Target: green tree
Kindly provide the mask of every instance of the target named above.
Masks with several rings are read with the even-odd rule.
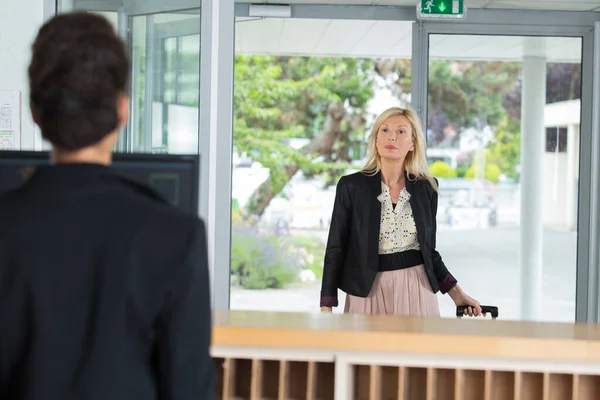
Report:
[[[453,178],[457,177],[456,171],[448,164],[441,161],[436,161],[430,165],[429,168],[430,171],[433,176],[439,178]]]
[[[458,131],[462,129],[472,127],[481,128],[485,126],[496,126],[506,113],[503,103],[505,94],[519,85],[521,67],[519,63],[507,62],[470,62],[443,60],[431,60],[429,64],[428,99],[428,110],[427,127],[429,131],[428,140],[438,143],[443,140],[445,127],[452,126]],[[375,72],[382,77],[386,84],[399,99],[404,100],[411,89],[411,78],[412,72],[410,60],[399,60],[381,59],[375,61]]]
[[[234,115],[234,146],[238,152],[270,169],[270,177],[252,195],[247,206],[247,211],[261,216],[269,203],[283,188],[300,169],[309,174],[321,174],[332,183],[348,166],[350,148],[364,141],[366,110],[366,105],[373,95],[373,85],[372,64],[370,60],[337,58],[249,56],[240,55],[236,57],[235,70]],[[305,138],[310,141],[299,151],[288,146],[290,138]]]
[[[518,179],[519,175],[517,168],[520,162],[520,138],[521,140],[519,121],[512,118],[511,119],[507,113],[501,120],[496,129],[495,135],[492,141],[488,144],[487,151],[487,158],[488,162],[497,165],[504,174],[512,178]]]

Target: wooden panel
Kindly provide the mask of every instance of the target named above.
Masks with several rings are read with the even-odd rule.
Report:
[[[459,369],[455,371],[455,382],[454,399],[457,400],[462,400],[463,396],[464,371]]]
[[[308,362],[298,362],[294,361],[288,363],[288,378],[289,400],[302,400],[306,399],[307,386],[308,376]]]
[[[462,386],[462,400],[480,400],[484,399],[485,385],[485,371],[466,370],[463,371]]]
[[[236,368],[237,364],[234,359],[226,359],[224,363],[223,373],[224,377],[223,380],[223,384],[222,399],[229,399],[234,397],[236,389],[235,385],[236,381]]]
[[[215,387],[216,394],[216,398],[219,399],[223,397],[224,374],[225,360],[222,358],[214,358],[214,362],[216,378],[216,389]]]
[[[406,368],[405,390],[405,400],[426,400],[427,382],[427,369],[423,368]]]
[[[543,373],[537,373],[523,372],[521,375],[521,400],[543,400]]]
[[[317,365],[317,375],[316,392],[315,396],[317,400],[334,400],[335,368],[335,364],[327,362],[318,362]]]
[[[600,376],[591,376],[581,375],[578,377],[577,396],[577,400],[596,400],[600,399]]]
[[[384,400],[398,400],[399,380],[399,368],[395,367],[389,367],[385,366],[381,368],[381,375],[382,379],[381,386],[382,391],[381,394],[381,398]]]
[[[252,361],[252,368],[251,385],[250,400],[260,400],[262,397],[262,362],[256,359]]]
[[[369,400],[381,400],[381,394],[382,390],[381,386],[382,382],[381,373],[381,367],[376,365],[370,365],[370,379],[369,396]]]
[[[408,399],[407,392],[407,378],[408,374],[407,369],[406,367],[400,367],[399,369],[398,380],[398,400],[406,400]]]
[[[521,396],[522,390],[523,375],[521,371],[516,371],[514,376],[515,380],[514,391],[514,400],[521,400],[522,398],[522,394]]]
[[[273,400],[278,399],[278,395],[280,368],[280,361],[267,360],[269,361],[262,361],[261,390],[261,399],[268,400]]]
[[[549,374],[549,392],[547,396],[548,400],[569,400],[572,398],[573,390],[573,376],[565,374]]]
[[[253,364],[252,360],[246,359],[235,359],[235,372],[233,397],[243,398],[246,399],[250,399],[251,395],[252,366]]]
[[[280,363],[279,371],[278,394],[278,400],[287,400],[289,397],[289,364],[286,360],[281,360]]]
[[[455,388],[455,371],[448,369],[440,369],[436,371],[436,380],[435,395],[434,400],[454,400]]]
[[[426,399],[429,400],[434,400],[435,398],[436,382],[436,372],[434,368],[428,368],[427,370],[426,395]]]
[[[353,377],[354,387],[353,391],[354,395],[357,400],[369,400],[371,382],[370,381],[371,376],[370,373],[370,366],[364,365],[355,365],[353,368]]]
[[[484,373],[484,395],[483,399],[486,400],[492,400],[492,391],[493,379],[493,375],[491,370],[486,370]]]
[[[513,372],[501,371],[495,371],[492,373],[491,390],[491,400],[513,400],[515,391],[515,375]]]
[[[313,361],[308,361],[307,377],[306,398],[308,400],[315,400],[316,394],[317,367],[317,363]]]

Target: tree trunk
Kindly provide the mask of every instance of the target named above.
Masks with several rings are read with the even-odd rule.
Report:
[[[345,114],[344,104],[339,103],[333,103],[328,106],[327,117],[320,133],[309,143],[300,150],[305,156],[314,155],[315,158],[321,155],[330,153],[340,133],[341,127],[341,122]],[[280,193],[272,189],[269,178],[255,190],[250,198],[247,207],[250,212],[260,217],[263,213],[273,198]],[[299,163],[294,163],[282,166],[288,181],[298,172],[301,167]]]

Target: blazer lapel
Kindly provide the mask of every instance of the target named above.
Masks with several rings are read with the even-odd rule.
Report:
[[[368,251],[369,267],[378,270],[378,263],[379,241],[381,217],[381,209],[382,205],[378,198],[382,192],[381,185],[381,171],[375,175],[367,177],[369,182],[367,195],[369,204],[368,209],[369,210],[368,217]]]
[[[410,195],[409,203],[410,203],[417,232],[417,234],[420,243],[425,243],[424,238],[425,231],[423,210],[422,209],[419,200],[422,196],[421,189],[416,183],[416,181],[409,179],[412,178],[405,174],[405,180],[406,188]]]

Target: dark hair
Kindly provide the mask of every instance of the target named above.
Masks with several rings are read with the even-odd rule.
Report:
[[[118,36],[110,23],[99,15],[77,12],[55,16],[41,28],[32,47],[33,52],[29,70],[30,100],[43,136],[58,148],[65,150],[76,150],[96,144],[119,126],[117,102],[120,95],[126,93],[129,71],[129,62],[124,43]]]

